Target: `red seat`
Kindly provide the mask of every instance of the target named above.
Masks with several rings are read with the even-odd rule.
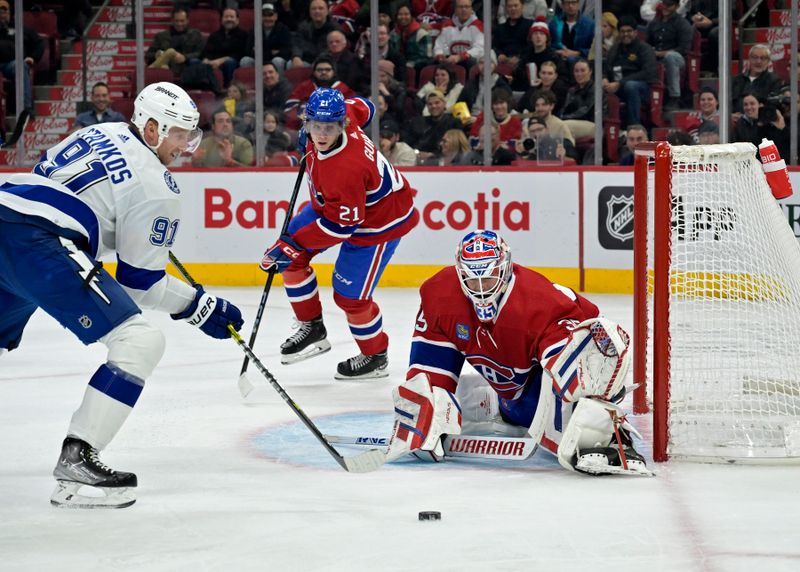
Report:
[[[175,82],[175,76],[170,69],[150,68],[145,68],[145,85],[148,85],[152,83],[163,82]]]
[[[694,31],[693,42],[691,49],[687,54],[686,63],[686,85],[691,92],[696,93],[700,90],[699,81],[701,62],[701,54],[702,36],[696,28]]]
[[[222,106],[221,102],[217,100],[216,96],[213,92],[205,90],[188,90],[187,93],[191,97],[197,106],[200,116],[199,127],[203,129],[210,127],[211,117],[216,110]]]
[[[114,101],[110,106],[113,110],[118,112],[122,114],[126,119],[130,119],[133,115],[134,107],[134,98],[121,98]]]
[[[254,14],[253,9],[239,9],[239,27],[244,30],[248,32],[253,32]]]
[[[245,84],[248,89],[255,89],[255,67],[250,67],[240,68],[236,68],[233,74],[233,79],[241,82]]]
[[[57,17],[54,12],[46,11],[25,11],[23,14],[23,25],[32,29],[38,33],[57,38],[59,37],[57,22]]]
[[[423,67],[420,71],[419,77],[417,83],[418,87],[422,87],[433,79],[436,68],[438,64],[433,64]],[[459,65],[450,66],[456,74],[457,81],[463,85],[466,83],[466,72],[464,67]]]
[[[189,26],[197,29],[202,32],[209,34],[216,31],[220,28],[220,14],[217,10],[209,8],[196,8],[189,11]]]
[[[312,72],[311,67],[293,67],[286,70],[284,75],[289,82],[295,87],[307,79],[311,78]]]
[[[670,133],[670,129],[666,127],[657,127],[652,130],[652,141],[666,141]]]

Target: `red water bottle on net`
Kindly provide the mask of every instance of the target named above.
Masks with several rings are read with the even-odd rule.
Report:
[[[793,191],[785,161],[781,157],[774,142],[764,138],[759,146],[759,152],[762,163],[762,167],[774,198],[779,199],[787,198],[792,195]]]

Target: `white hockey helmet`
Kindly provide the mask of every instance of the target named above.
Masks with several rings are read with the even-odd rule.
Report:
[[[150,147],[155,151],[167,136],[173,127],[181,128],[189,132],[186,151],[193,152],[199,144],[202,137],[202,131],[198,129],[200,115],[197,106],[190,96],[181,87],[169,82],[158,82],[146,86],[137,96],[135,101],[132,122],[143,135],[145,126],[148,120],[152,119],[158,123],[158,129],[159,137],[158,144]]]
[[[507,288],[512,276],[512,267],[511,252],[504,240],[491,230],[479,230],[468,234],[459,243],[456,255],[456,268],[462,290],[472,303],[479,319],[483,321],[491,321],[497,316],[501,299]]]

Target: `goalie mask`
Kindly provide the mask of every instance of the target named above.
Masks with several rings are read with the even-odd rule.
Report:
[[[480,321],[492,321],[497,315],[501,299],[507,288],[512,276],[511,252],[505,242],[494,231],[480,230],[469,234],[460,242],[456,256],[456,268],[462,290],[472,303]]]

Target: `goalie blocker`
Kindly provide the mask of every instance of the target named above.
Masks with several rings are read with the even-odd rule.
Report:
[[[437,461],[442,459],[441,434],[502,434],[520,437],[527,430],[533,440],[557,456],[564,468],[591,474],[650,474],[641,456],[634,450],[631,435],[635,433],[616,404],[627,394],[624,382],[630,365],[629,336],[619,325],[600,317],[597,306],[571,290],[550,282],[542,275],[511,263],[511,250],[493,231],[477,231],[465,236],[458,248],[455,268],[445,268],[421,286],[421,304],[413,337],[408,380],[395,390],[395,421],[387,461],[408,453]],[[460,376],[465,360],[482,376],[479,383],[470,388],[470,376]]]

